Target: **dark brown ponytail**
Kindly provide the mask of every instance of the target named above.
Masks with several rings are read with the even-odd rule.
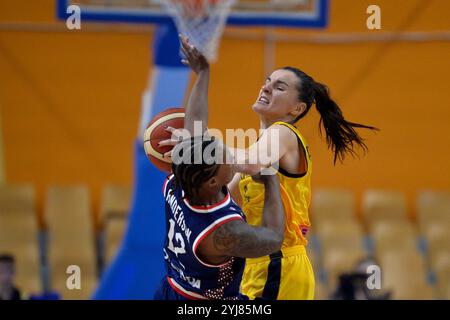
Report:
[[[322,126],[325,131],[327,144],[334,154],[334,163],[339,159],[342,163],[347,153],[353,156],[357,155],[355,148],[355,144],[363,149],[364,153],[368,150],[367,146],[354,128],[363,128],[373,130],[379,130],[374,127],[347,121],[344,118],[341,109],[334,100],[330,97],[328,87],[322,84],[317,82],[311,77],[299,69],[291,67],[285,67],[284,70],[288,70],[294,73],[299,79],[299,101],[304,102],[308,108],[304,112],[293,121],[295,122],[304,117],[314,103],[321,117],[319,125],[322,134]]]

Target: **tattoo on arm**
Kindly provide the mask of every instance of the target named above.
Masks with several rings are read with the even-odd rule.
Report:
[[[280,249],[282,239],[273,231],[267,228],[261,227],[254,227],[249,225],[243,221],[237,220],[226,223],[220,227],[214,232],[213,241],[215,250],[225,255],[247,258],[251,258],[263,256],[270,254]]]

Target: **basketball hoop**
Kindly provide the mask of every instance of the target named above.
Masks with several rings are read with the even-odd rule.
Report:
[[[182,34],[187,37],[192,45],[196,46],[199,51],[211,62],[215,62],[217,55],[219,41],[224,29],[231,7],[237,0],[152,0],[162,5],[174,20],[178,30]]]

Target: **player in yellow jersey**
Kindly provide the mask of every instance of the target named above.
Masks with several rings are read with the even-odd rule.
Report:
[[[296,127],[286,122],[275,122],[271,127],[285,126],[284,133],[288,138],[286,145],[291,144],[291,134],[295,139],[296,148],[301,149],[299,158],[302,162],[302,169],[289,172],[280,165],[277,174],[279,176],[282,201],[285,211],[285,232],[282,250],[275,254],[261,258],[247,259],[241,289],[247,295],[251,298],[280,299],[314,299],[314,274],[305,249],[307,242],[305,237],[310,225],[308,214],[311,194],[310,184],[312,169],[312,163],[307,144]],[[238,176],[239,182],[239,195],[235,194],[246,216],[248,223],[252,225],[260,225],[264,198],[264,188],[260,188],[258,184],[254,182],[251,176],[242,174]]]
[[[326,86],[313,80],[310,76],[298,69],[291,67],[275,70],[266,80],[252,109],[258,114],[263,132],[256,143],[246,150],[239,152],[234,164],[234,169],[238,172],[228,186],[235,200],[242,208],[248,223],[255,226],[261,225],[264,202],[264,186],[253,180],[252,176],[269,167],[275,168],[280,181],[281,196],[285,214],[285,231],[281,250],[265,257],[247,259],[241,287],[242,292],[252,299],[260,298],[267,299],[314,299],[314,274],[305,249],[307,243],[306,234],[310,226],[308,213],[311,195],[311,184],[312,163],[308,145],[295,124],[307,114],[314,104],[321,116],[320,122],[325,131],[328,145],[334,153],[334,163],[338,159],[342,161],[347,153],[355,154],[355,145],[367,149],[363,140],[354,129],[358,128],[377,129],[372,127],[346,121],[339,107],[331,98]],[[208,93],[208,86],[196,87],[198,95],[205,99]],[[161,141],[160,145],[173,145],[177,143],[176,139]],[[250,159],[254,154],[267,156]],[[174,128],[168,128],[172,133]],[[170,151],[165,156],[170,157]]]
[[[275,71],[267,78],[253,107],[260,119],[261,127],[264,131],[257,141],[244,155],[248,158],[252,153],[252,148],[263,150],[261,154],[274,154],[273,148],[277,148],[277,158],[269,157],[269,161],[257,160],[260,167],[275,166],[280,180],[282,201],[285,209],[285,233],[282,249],[277,253],[261,258],[247,259],[242,284],[242,292],[251,298],[276,299],[286,300],[291,299],[314,299],[314,274],[305,249],[307,242],[305,236],[311,226],[308,214],[311,196],[311,185],[312,163],[308,145],[295,124],[307,114],[313,104],[321,115],[320,123],[324,128],[328,145],[334,153],[334,163],[338,159],[342,161],[347,153],[355,154],[355,145],[368,149],[354,128],[364,128],[376,130],[376,128],[346,121],[339,107],[331,98],[326,86],[313,80],[310,76],[298,69],[291,67],[286,67]],[[229,187],[234,197],[241,206],[249,224],[260,226],[264,200],[264,188],[255,182],[250,175],[236,174]],[[276,132],[278,139],[278,145],[272,138]],[[245,171],[252,173],[253,168],[249,166]]]

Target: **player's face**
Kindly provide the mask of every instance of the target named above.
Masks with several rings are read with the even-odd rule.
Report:
[[[232,166],[229,164],[221,164],[214,179],[214,185],[220,188],[227,185],[233,178],[234,172],[233,174]]]
[[[200,193],[217,193],[233,179],[234,173],[231,164],[220,164],[215,176],[211,178],[203,184],[200,189]]]
[[[295,118],[301,104],[298,100],[298,90],[299,80],[293,72],[281,69],[273,72],[266,80],[259,93],[257,100],[253,106],[253,110],[262,116],[267,119],[280,120],[286,120],[287,117]]]

